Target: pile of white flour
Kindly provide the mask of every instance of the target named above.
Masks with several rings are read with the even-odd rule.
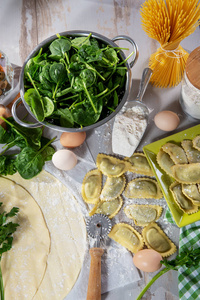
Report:
[[[116,154],[117,154],[129,157],[133,154],[139,144],[147,125],[147,122],[146,117],[142,108],[138,106],[134,106],[131,108],[129,108],[122,114],[117,115],[114,122],[112,136],[112,151]]]

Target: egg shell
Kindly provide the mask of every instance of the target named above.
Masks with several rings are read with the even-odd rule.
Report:
[[[61,134],[60,141],[61,145],[68,148],[74,148],[79,146],[85,141],[86,137],[86,132],[82,131],[84,132],[64,132]]]
[[[180,120],[177,114],[171,111],[165,110],[167,111],[162,111],[156,114],[154,118],[154,122],[156,126],[160,129],[164,131],[170,131],[175,130],[178,126],[180,122]]]
[[[75,167],[75,166],[77,163],[77,158],[75,154],[71,151],[66,149],[61,149],[63,150],[59,150],[53,154],[52,159],[52,161],[55,167],[61,170],[70,170]]]
[[[133,259],[134,265],[139,269],[145,272],[154,272],[160,269],[161,265],[163,265],[159,262],[163,259],[162,258],[161,254],[156,251],[152,249],[144,249],[139,251],[134,255]]]

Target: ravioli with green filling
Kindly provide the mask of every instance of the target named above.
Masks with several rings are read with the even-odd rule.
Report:
[[[185,152],[182,147],[179,146],[173,143],[171,143],[169,142],[162,146],[162,150],[170,155],[171,159],[173,160],[175,164],[184,164],[188,163],[187,157]]]
[[[124,211],[128,218],[133,219],[135,223],[135,225],[140,226],[146,226],[150,223],[159,219],[162,213],[162,207],[158,205],[148,205],[135,204],[127,206],[124,209]]]
[[[130,171],[134,173],[142,174],[143,175],[154,176],[154,174],[152,170],[144,153],[135,153],[130,157],[128,157],[125,159],[131,163],[131,166],[129,170]]]
[[[85,176],[82,183],[81,192],[83,198],[86,203],[90,203],[95,204],[98,200],[100,196],[102,185],[102,174],[98,169],[94,169],[94,170],[89,171]]]
[[[126,248],[133,253],[135,253],[143,248],[144,242],[142,237],[132,226],[125,223],[118,223],[113,226],[111,231],[108,236],[112,239],[120,244],[124,247]]]
[[[100,197],[101,200],[105,200],[108,201],[117,198],[123,192],[126,182],[125,176],[123,175],[119,177],[107,177],[105,184],[101,192]]]
[[[90,217],[91,216],[94,214],[103,214],[107,216],[111,219],[118,213],[122,206],[123,202],[121,197],[120,196],[112,200],[108,201],[99,201],[92,209],[89,213]]]
[[[163,197],[162,192],[156,180],[149,178],[143,177],[145,178],[136,178],[129,182],[126,188],[125,187],[124,195],[128,198],[136,198],[159,199]]]
[[[130,162],[116,158],[115,157],[100,153],[100,154],[97,155],[96,163],[98,168],[105,176],[112,177],[118,177],[125,173],[130,167]]]
[[[200,183],[200,163],[191,163],[189,164],[177,164],[171,167],[173,176],[173,178],[177,181],[181,183],[185,183],[192,184]]]
[[[182,190],[182,186],[180,183],[176,182],[175,182],[170,185],[170,190],[172,193],[174,199],[177,204],[181,210],[188,214],[190,214],[194,213],[198,211],[198,207],[195,205],[193,203],[190,199],[183,194]]]
[[[176,252],[177,249],[173,242],[171,241],[163,231],[157,224],[158,223],[153,222],[148,225],[143,229],[142,234],[143,237],[146,245],[149,248],[154,250],[158,252],[163,256],[161,257],[167,257],[171,255]]]

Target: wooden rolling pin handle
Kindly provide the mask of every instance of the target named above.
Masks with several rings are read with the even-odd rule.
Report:
[[[92,248],[89,250],[91,258],[90,269],[88,285],[87,298],[87,300],[101,300],[101,256],[103,255],[104,251],[103,249],[99,248]]]

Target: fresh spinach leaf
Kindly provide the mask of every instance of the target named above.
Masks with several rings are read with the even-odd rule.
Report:
[[[9,136],[10,134],[10,139],[6,140],[7,144],[8,145],[12,144],[21,147],[28,146],[30,146],[36,149],[38,149],[41,147],[41,143],[42,129],[40,128],[28,128],[20,126],[19,124],[15,122],[13,118],[11,117],[7,119],[0,117],[6,122],[8,129],[7,127],[7,132]],[[11,148],[10,145],[9,148]],[[16,141],[16,145],[15,143]]]
[[[32,148],[28,147],[23,148],[22,150],[18,155],[16,159],[15,165],[17,170],[23,179],[30,179],[32,178],[41,172],[46,159],[48,156],[46,150],[46,149],[55,138],[54,138],[46,144],[39,150],[38,151]]]
[[[12,175],[16,173],[15,160],[15,159],[11,157],[13,156],[7,155],[8,156],[4,155],[0,155],[0,174],[5,176],[10,175]]]
[[[43,102],[40,95],[39,96],[36,90],[32,88],[32,89],[27,90],[24,95],[24,98],[28,105],[29,105],[32,112],[36,117],[39,122],[45,121],[44,120],[45,116],[44,111],[44,107]]]
[[[71,43],[70,40],[59,38],[61,39],[57,39],[52,42],[49,47],[51,54],[49,57],[56,60],[60,60],[60,59],[65,57],[65,52],[69,51],[71,47]]]
[[[49,72],[50,76],[54,83],[55,82],[57,84],[61,84],[65,81],[67,76],[67,72],[65,66],[63,64],[59,63],[55,63],[51,65]]]
[[[72,46],[78,49],[84,45],[90,45],[90,41],[89,39],[91,35],[91,33],[89,36],[85,37],[77,37],[73,39],[72,40],[71,42]]]
[[[66,127],[72,128],[74,124],[74,120],[72,115],[69,109],[67,108],[64,109],[60,108],[56,111],[55,115],[59,116],[60,120],[60,122],[61,126]]]
[[[103,102],[101,99],[97,100],[94,99],[93,101],[96,111],[96,113],[94,110],[90,102],[88,101],[87,101],[83,104],[72,109],[71,111],[74,121],[78,124],[82,126],[88,126],[98,121],[102,111],[103,106]]]
[[[54,102],[48,97],[43,97],[43,102],[44,112],[44,116],[47,117],[51,115],[52,115],[52,114],[54,110],[54,106],[55,108]]]

